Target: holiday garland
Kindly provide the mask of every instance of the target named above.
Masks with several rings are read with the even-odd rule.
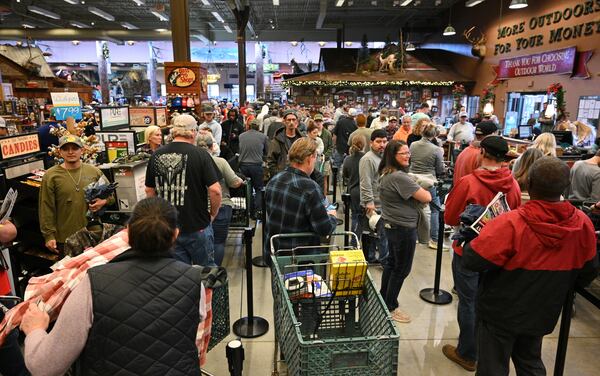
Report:
[[[462,99],[466,92],[464,85],[460,84],[456,84],[453,88],[452,92],[454,103],[454,108],[458,111],[460,111]]]
[[[561,83],[554,83],[548,87],[547,91],[548,95],[554,95],[556,99],[556,108],[557,118],[559,118],[563,115],[567,116],[568,114],[566,111],[566,104],[564,96],[566,91],[564,89]]]
[[[281,86],[284,88],[293,87],[315,86],[328,87],[365,87],[388,86],[450,86],[454,84],[454,81],[406,81],[402,80],[396,81],[344,81],[346,80],[332,81],[317,80],[309,81],[295,81],[287,80],[282,82]]]

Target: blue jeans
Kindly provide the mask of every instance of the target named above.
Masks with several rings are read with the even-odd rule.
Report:
[[[441,207],[440,200],[438,196],[436,186],[429,189],[432,199],[429,204],[430,208],[430,239],[437,243],[438,239],[439,223],[439,212]]]
[[[398,296],[404,281],[411,271],[416,246],[417,232],[417,228],[408,228],[400,226],[396,226],[393,228],[387,228],[387,224],[385,230],[389,243],[390,253],[386,260],[382,264],[384,268],[381,281],[381,288],[380,292],[389,311],[395,310],[398,306]],[[381,219],[380,223],[385,222]]]
[[[479,281],[479,273],[466,269],[462,264],[462,256],[455,253],[452,260],[452,269],[455,289],[459,298],[457,317],[460,330],[457,349],[457,353],[464,359],[475,361],[477,360],[476,331],[476,313],[475,309],[476,303],[476,297]]]
[[[224,256],[225,245],[232,216],[232,207],[227,205],[222,205],[220,208],[218,213],[211,226],[212,226],[214,234],[214,260],[217,265],[221,266]]]
[[[251,200],[251,205],[250,209],[253,216],[256,216],[256,212],[262,210],[262,190],[264,186],[264,171],[262,165],[258,164],[240,164],[240,171],[247,177],[251,178],[251,184],[254,192],[253,196],[253,200]]]
[[[174,248],[174,257],[178,260],[191,265],[209,266],[213,267],[216,266],[214,258],[214,238],[212,226],[210,225],[204,229],[190,233],[180,233],[176,240]]]
[[[338,172],[342,170],[341,169],[345,156],[345,155],[338,152],[336,147],[334,149],[332,155],[331,161],[332,167],[338,168]]]
[[[370,242],[366,245],[367,247],[366,253],[368,262],[373,262],[377,259],[383,266],[388,256],[388,241],[386,232],[384,226],[384,221],[380,220],[377,224],[376,229],[377,236],[375,241]],[[368,219],[364,213],[364,207],[362,216],[363,220],[362,227],[370,230]],[[376,257],[376,253],[377,249],[379,252],[379,258]]]

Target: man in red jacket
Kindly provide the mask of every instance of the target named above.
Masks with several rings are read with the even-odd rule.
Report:
[[[453,184],[456,185],[459,180],[464,176],[470,174],[475,170],[481,166],[481,153],[480,142],[487,136],[495,134],[498,129],[495,123],[491,121],[483,121],[478,123],[475,129],[475,140],[472,141],[469,146],[460,153],[457,158],[454,165]]]
[[[521,193],[518,184],[508,169],[501,166],[509,147],[505,139],[498,136],[488,136],[481,141],[482,162],[481,167],[470,174],[461,178],[450,192],[447,199],[444,218],[446,224],[453,226],[459,226],[459,217],[468,204],[487,206],[498,192],[503,192],[506,196],[509,207],[514,209],[521,205]],[[479,279],[479,273],[466,269],[462,262],[462,248],[454,241],[453,248],[455,253],[452,262],[452,268],[455,287],[459,298],[457,316],[460,332],[457,347],[447,344],[442,348],[444,355],[467,370],[474,371],[477,359],[477,350],[475,334],[475,302]]]
[[[488,271],[483,276],[477,303],[479,357],[477,367],[477,375],[508,375],[510,358],[512,358],[517,374],[530,375],[546,375],[545,368],[541,358],[542,337],[552,332],[556,325],[564,300],[574,283],[585,286],[591,282],[598,272],[595,234],[593,224],[585,214],[566,201],[560,201],[561,194],[569,184],[569,168],[565,163],[553,157],[543,157],[532,164],[528,179],[528,191],[532,199],[522,206],[492,220],[483,228],[478,237],[465,246],[462,259],[465,267],[478,272]]]

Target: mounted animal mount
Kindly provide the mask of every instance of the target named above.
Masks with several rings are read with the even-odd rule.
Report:
[[[464,31],[463,35],[466,39],[472,46],[471,52],[473,56],[477,57],[481,59],[485,57],[487,49],[485,44],[487,40],[484,33],[475,26],[474,26],[469,29]]]
[[[395,64],[397,59],[396,58],[395,54],[391,54],[383,58],[383,53],[380,53],[379,56],[380,67],[379,68],[379,72],[383,72],[386,71],[390,73],[394,73],[395,71]]]

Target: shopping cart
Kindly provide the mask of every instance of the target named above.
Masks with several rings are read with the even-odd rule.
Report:
[[[252,190],[251,180],[246,178],[246,182],[238,188],[229,188],[230,192],[230,197],[233,203],[232,212],[232,216],[230,224],[230,228],[245,228],[249,226],[250,214],[250,206]]]
[[[333,250],[348,250],[336,245],[306,246],[275,250],[274,244],[278,241],[294,238],[314,238],[316,234],[308,233],[281,234],[271,237],[272,282],[275,329],[274,375],[278,375],[277,351],[280,345],[281,356],[286,361],[289,375],[333,375],[337,376],[376,375],[397,375],[399,334],[369,272],[363,262],[331,263],[329,256]],[[331,236],[353,236],[357,244],[361,244],[353,232],[339,232]],[[356,280],[361,278],[358,273],[365,275],[361,287],[357,289]]]

